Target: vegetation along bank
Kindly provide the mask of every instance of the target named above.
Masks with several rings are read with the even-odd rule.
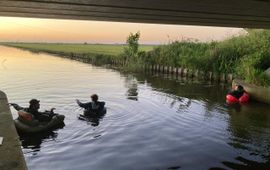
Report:
[[[165,66],[173,68],[187,68],[191,70],[199,70],[203,72],[211,72],[218,75],[227,74],[231,73],[236,77],[241,79],[249,83],[264,86],[270,86],[270,78],[263,72],[270,67],[270,30],[266,30],[246,29],[247,34],[236,37],[219,42],[202,43],[190,40],[179,41],[175,41],[165,45],[154,46],[150,45],[139,45],[138,43],[140,36],[139,32],[129,35],[127,39],[127,45],[112,45],[90,44],[63,44],[29,43],[2,43],[5,45],[21,48],[37,52],[45,52],[59,55],[74,59],[84,60],[96,65],[116,64],[118,68],[130,71],[139,71],[143,69],[145,65]]]

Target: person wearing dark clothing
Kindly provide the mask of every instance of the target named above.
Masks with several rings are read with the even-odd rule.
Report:
[[[102,102],[98,101],[98,95],[95,94],[91,95],[91,100],[93,101],[85,103],[81,103],[78,99],[76,101],[79,106],[85,109],[85,114],[89,113],[90,114],[98,114],[102,112],[104,110],[105,102]]]
[[[243,95],[245,91],[243,87],[244,86],[238,85],[235,87],[235,90],[231,91],[229,94],[233,96],[238,99]]]
[[[35,99],[31,99],[29,102],[29,104],[30,104],[28,108],[26,108],[22,107],[17,104],[13,103],[10,103],[11,107],[12,106],[18,111],[22,110],[33,115],[34,119],[38,120],[40,122],[50,121],[55,114],[54,115],[53,110],[56,108],[52,108],[51,111],[40,112],[38,111],[40,107],[39,100]]]

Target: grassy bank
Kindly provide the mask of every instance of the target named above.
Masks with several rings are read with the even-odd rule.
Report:
[[[243,79],[247,82],[264,86],[270,86],[270,79],[263,73],[270,65],[270,30],[247,30],[247,34],[220,42],[202,43],[185,41],[179,42],[177,41],[167,45],[157,46],[154,50],[145,54],[140,59],[144,63],[182,67],[186,67],[192,69],[197,69],[205,71],[211,71],[218,74],[225,73],[233,73],[237,77]]]
[[[47,51],[59,53],[63,52],[64,53],[88,54],[93,54],[98,55],[96,54],[107,55],[112,55],[116,56],[121,54],[122,52],[123,54],[124,48],[128,46],[126,45],[119,45],[99,44],[70,44],[50,43],[3,43],[3,44],[15,47],[23,48],[32,50],[33,51]],[[150,45],[141,45],[140,48],[141,51],[148,51],[152,50],[154,46]]]
[[[121,45],[99,44],[71,44],[49,43],[16,43],[11,42],[7,43],[0,43],[0,44],[8,46],[13,47],[19,48],[32,51],[33,52],[44,52],[54,54],[68,58],[74,59],[78,59],[82,61],[91,63],[97,65],[112,64],[113,61],[118,61],[119,63],[123,63],[123,59],[121,54],[123,54],[125,48],[127,48],[127,45]],[[139,49],[142,51],[147,52],[153,50],[154,46],[152,45],[141,45]]]
[[[70,56],[70,58],[78,59],[98,65],[107,64],[111,64],[116,61],[119,63],[126,63],[123,65],[119,65],[120,68],[131,71],[136,71],[141,69],[143,65],[158,65],[189,68],[193,70],[210,71],[218,74],[231,73],[238,78],[245,80],[246,82],[264,86],[270,86],[270,79],[263,73],[270,65],[270,30],[252,30],[248,29],[246,35],[243,35],[219,42],[203,43],[188,41],[176,41],[166,45],[154,46],[142,45],[138,46],[138,41],[140,36],[139,32],[135,34],[130,34],[127,40],[127,45],[106,45],[84,44],[64,44],[12,43],[4,43],[7,45],[26,49],[39,52],[40,51],[52,53],[61,55]]]

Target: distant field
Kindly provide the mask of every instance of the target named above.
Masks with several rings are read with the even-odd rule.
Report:
[[[30,49],[35,50],[40,50],[58,52],[70,52],[82,54],[83,53],[102,54],[113,55],[117,55],[123,52],[123,50],[126,45],[116,45],[96,44],[65,44],[47,43],[4,43],[4,44],[16,47],[21,47]],[[140,50],[143,51],[149,51],[153,49],[155,47],[152,45],[140,45]]]

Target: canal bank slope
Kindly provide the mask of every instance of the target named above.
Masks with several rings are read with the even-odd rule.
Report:
[[[0,169],[3,170],[27,170],[27,168],[23,154],[21,148],[19,137],[16,131],[11,113],[9,106],[7,105],[8,103],[7,96],[1,90],[0,92],[0,137],[3,137],[3,142],[1,146],[0,144]]]
[[[246,91],[250,94],[251,99],[254,100],[264,103],[270,104],[270,88],[266,87],[258,86],[252,84],[246,83],[243,81],[238,79],[234,79],[236,80],[233,80],[232,86],[238,85],[242,85]]]

